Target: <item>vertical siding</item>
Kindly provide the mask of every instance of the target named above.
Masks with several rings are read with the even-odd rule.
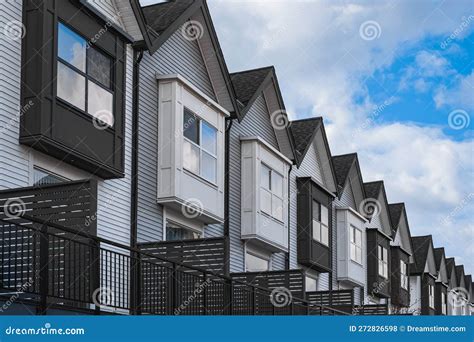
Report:
[[[278,145],[274,131],[269,119],[269,114],[263,97],[259,96],[250,109],[241,123],[235,121],[230,131],[229,172],[230,181],[229,188],[229,198],[230,250],[230,272],[240,272],[244,271],[244,245],[241,239],[241,215],[240,211],[241,205],[241,160],[240,137],[249,136],[259,136],[266,141],[272,146],[278,149]],[[281,269],[282,265],[282,260],[281,256],[277,256],[272,259],[272,267],[276,269]],[[283,258],[283,267],[284,265],[284,256]]]
[[[163,74],[181,74],[194,85],[210,97],[215,98],[209,78],[198,46],[196,41],[188,41],[181,35],[181,31],[179,28],[162,46],[152,57],[146,52],[141,62],[140,70],[139,129],[139,162],[138,167],[139,171],[138,184],[138,242],[145,242],[163,240],[163,207],[157,203],[157,155],[164,146],[158,146],[158,91],[156,73]],[[216,226],[205,232],[206,236],[221,236],[222,227]]]

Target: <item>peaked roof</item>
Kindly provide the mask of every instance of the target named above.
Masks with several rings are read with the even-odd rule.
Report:
[[[449,280],[452,276],[456,277],[455,271],[453,274],[453,270],[455,269],[455,260],[452,256],[451,258],[446,258],[446,260],[447,270]]]
[[[404,207],[404,203],[392,203],[388,205],[388,207],[392,223],[392,230],[396,233],[398,229],[398,228]]]
[[[464,266],[462,265],[456,265],[455,267],[456,273],[456,277],[458,280],[458,286],[461,286],[461,280],[465,279],[464,278],[465,273],[464,272]]]
[[[181,0],[179,1],[168,1],[147,6],[142,7],[146,22],[154,31],[160,35],[174,22],[193,4],[193,1],[185,1]]]
[[[445,252],[443,247],[439,247],[441,248],[436,248],[434,249],[435,259],[436,267],[438,271],[440,268],[441,262],[444,255],[445,258]]]
[[[367,198],[374,198],[374,199],[378,198],[379,195],[383,185],[383,181],[375,181],[373,182],[368,182],[364,183],[364,188]]]
[[[232,83],[234,87],[236,96],[238,101],[242,104],[242,109],[248,106],[249,103],[257,92],[273,69],[274,68],[270,66],[261,68],[231,73],[230,76]]]
[[[425,267],[427,261],[429,249],[432,244],[432,238],[431,234],[426,236],[418,236],[412,237],[412,244],[414,249],[414,253],[415,263],[411,267],[411,274],[420,274],[424,273]]]
[[[346,183],[349,177],[352,167],[355,166],[359,179],[361,186],[362,194],[363,198],[366,198],[365,187],[363,182],[359,164],[358,159],[357,153],[350,153],[348,154],[340,155],[332,157],[332,163],[335,171],[335,175],[337,184],[338,192],[341,196]]]

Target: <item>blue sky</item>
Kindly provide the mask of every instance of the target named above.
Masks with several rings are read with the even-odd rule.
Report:
[[[412,235],[433,234],[435,247],[446,247],[447,256],[454,256],[459,264],[464,263],[468,272],[474,272],[474,167],[473,121],[474,104],[474,2],[465,0],[452,1],[432,0],[360,1],[283,1],[209,0],[208,3],[229,70],[236,71],[271,65],[275,66],[285,103],[291,119],[323,115],[332,155],[358,152],[364,181],[384,179],[389,202],[406,202]]]

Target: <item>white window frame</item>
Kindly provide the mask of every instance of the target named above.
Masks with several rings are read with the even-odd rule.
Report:
[[[194,146],[199,150],[199,174],[196,174],[194,171],[187,168],[183,165],[183,168],[187,171],[212,184],[215,185],[217,184],[218,170],[218,157],[217,153],[219,148],[218,143],[218,129],[213,125],[199,116],[189,108],[183,106],[183,111],[182,115],[183,119],[183,127],[184,125],[184,119],[186,111],[187,111],[195,117],[198,122],[199,131],[199,145],[187,138],[184,134],[184,126],[182,134],[184,140]],[[214,153],[205,149],[202,145],[202,123],[205,122],[208,126],[213,128],[216,132],[215,136],[216,140],[216,152]],[[215,168],[216,179],[212,180],[208,179],[203,176],[203,152],[209,155],[215,159],[216,163],[216,170]]]
[[[435,307],[435,293],[434,285],[430,284],[428,286],[428,291],[429,307],[432,309],[436,308]]]
[[[245,261],[244,259],[245,265],[245,271],[248,272],[263,272],[270,271],[271,269],[271,257],[269,256],[265,256],[259,253],[246,249],[245,254]],[[257,271],[253,270],[248,270],[247,267],[247,256],[250,255],[255,258],[265,261],[267,264],[267,269],[265,270],[261,270]]]
[[[384,277],[382,278],[388,279],[388,249],[380,245],[377,246],[378,267],[378,272],[379,276]]]
[[[350,259],[354,262],[358,264],[362,265],[362,230],[352,225],[351,224],[349,228],[350,230]],[[360,234],[360,245],[357,244],[356,233]],[[357,260],[357,251],[359,251],[360,259],[361,260]],[[354,248],[354,254],[355,258],[352,257],[352,251]]]
[[[312,222],[312,239],[325,246],[329,247],[330,239],[330,231],[329,227],[330,223],[330,208],[326,207],[321,203],[313,199],[311,208]],[[327,224],[323,223],[321,219],[322,215],[322,210],[323,206],[327,211],[327,217],[328,221]],[[319,216],[316,220],[313,216],[314,210],[313,206],[316,204],[319,205]],[[323,229],[327,230],[327,241],[323,241]],[[315,237],[315,232],[319,232],[317,233]]]
[[[284,176],[266,164],[262,162],[260,166],[260,177],[261,177],[262,169],[265,168],[270,171],[269,188],[265,188],[262,184],[261,178],[259,184],[260,190],[260,202],[259,206],[262,213],[271,217],[280,222],[283,222],[284,218],[284,192],[285,180]],[[270,194],[271,198],[270,209],[270,213],[263,209],[262,202],[262,192],[266,192],[266,193]],[[273,189],[273,174],[280,176],[282,180],[282,188],[279,194],[278,192],[277,194],[276,189]],[[278,211],[279,206],[281,209],[281,217],[277,217],[275,213],[276,208]],[[277,204],[277,199],[281,206]]]
[[[402,289],[408,290],[408,269],[408,265],[405,261],[401,260],[400,261],[400,285]]]

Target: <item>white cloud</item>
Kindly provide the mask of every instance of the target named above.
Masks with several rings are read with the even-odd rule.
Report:
[[[333,155],[357,151],[360,157],[365,181],[384,178],[390,202],[403,201],[407,203],[412,235],[433,233],[436,246],[446,245],[448,255],[467,261],[473,260],[472,203],[453,219],[453,226],[441,227],[440,220],[451,212],[473,187],[472,174],[473,157],[472,142],[460,142],[449,140],[439,127],[423,127],[407,124],[379,124],[371,117],[373,109],[382,104],[373,101],[364,82],[376,71],[391,65],[396,58],[428,36],[448,37],[470,10],[470,1],[460,1],[454,6],[445,2],[428,0],[387,2],[317,1],[288,2],[272,1],[208,1],[229,69],[234,71],[275,64],[285,102],[294,118],[300,109],[311,108],[311,115],[324,115]],[[451,71],[448,61],[443,57],[420,51],[416,59],[416,65],[400,87],[415,87],[422,92],[429,86],[429,78],[443,76]],[[362,39],[359,34],[360,25],[369,20],[376,21],[381,28],[380,37],[369,41]],[[452,97],[448,89],[440,89],[439,105],[449,102]],[[473,84],[471,78],[459,83],[459,90],[469,92],[467,85]],[[388,93],[387,99],[398,95]],[[362,126],[367,119],[370,124]],[[474,271],[470,264],[467,270]]]
[[[454,86],[448,87],[444,85],[439,87],[436,92],[434,98],[437,109],[448,105],[467,110],[474,110],[474,68],[468,76],[457,75],[453,80]]]

